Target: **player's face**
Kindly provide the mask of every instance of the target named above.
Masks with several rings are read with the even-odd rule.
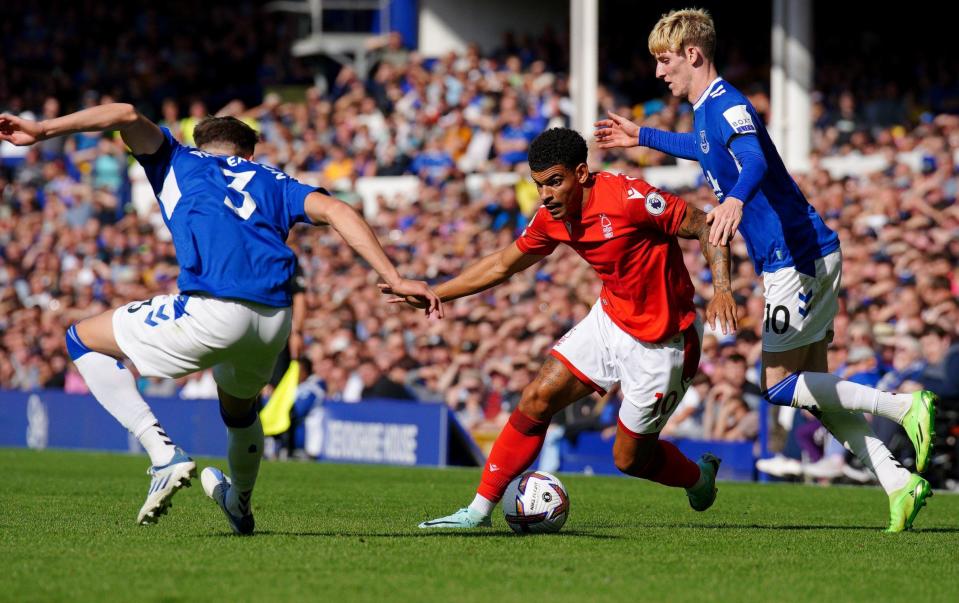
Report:
[[[669,51],[656,54],[656,77],[665,81],[674,97],[684,97],[688,95],[692,78],[692,66],[684,54]]]
[[[555,165],[542,171],[531,173],[532,177],[536,185],[539,197],[553,219],[562,220],[570,213],[579,209],[582,203],[583,185],[588,174],[588,167],[584,164],[580,164],[576,169],[570,169],[562,165]]]

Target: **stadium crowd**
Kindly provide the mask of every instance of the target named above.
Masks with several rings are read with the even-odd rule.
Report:
[[[67,83],[83,83],[83,95],[74,99],[55,77],[51,89],[16,96],[11,91],[23,74],[14,69],[0,85],[0,109],[50,118],[76,107],[115,100],[133,100],[188,144],[196,121],[209,112],[243,118],[262,133],[255,159],[356,202],[355,182],[360,177],[414,175],[422,181],[416,195],[380,195],[368,218],[395,261],[409,276],[439,282],[514,239],[539,203],[525,163],[527,143],[544,128],[569,124],[568,79],[560,72],[564,45],[550,34],[522,43],[507,38],[499,51],[483,56],[477,47],[429,60],[404,49],[396,35],[383,37],[369,75],[344,66],[326,90],[305,85],[297,98],[267,92],[257,106],[208,94],[178,95],[180,89],[205,91],[202,72],[194,80],[179,82],[182,72],[140,65],[162,58],[200,67],[204,57],[243,45],[230,44],[197,52],[173,39],[165,52],[149,54],[132,38],[119,40],[133,61],[104,52],[92,64],[114,57],[118,71],[81,69],[61,74]],[[901,97],[893,85],[850,90],[835,84],[816,92],[813,169],[796,177],[801,189],[842,240],[845,284],[829,368],[849,377],[906,391],[928,385],[948,391],[957,375],[943,369],[950,345],[958,340],[959,178],[959,119],[921,94]],[[290,235],[306,279],[304,350],[329,399],[351,401],[382,395],[447,403],[472,430],[496,433],[556,340],[585,315],[598,294],[599,283],[586,264],[564,247],[530,270],[479,296],[450,303],[446,320],[428,320],[420,313],[384,303],[371,276],[334,232],[303,227]],[[67,359],[62,336],[70,324],[116,305],[175,290],[177,267],[172,245],[144,175],[115,136],[76,135],[65,143],[50,141],[29,149],[0,148],[0,388],[54,388],[85,393],[85,384]],[[766,317],[760,283],[740,238],[734,239],[734,286],[741,324],[735,336],[706,331],[700,374],[667,427],[666,435],[728,440],[752,440],[758,431],[760,334]],[[674,100],[627,98],[607,84],[600,89],[600,110],[613,109],[656,127],[682,131],[692,128],[691,106]],[[673,161],[649,149],[605,153],[591,148],[591,166],[642,177],[644,168]],[[617,401],[614,391],[604,400],[586,400],[560,418],[568,426],[608,427]],[[179,383],[141,379],[147,395],[216,396],[208,373]],[[280,70],[282,47],[262,49],[265,56],[256,68],[260,90],[302,77]],[[682,242],[701,306],[711,293],[709,274],[696,243]],[[830,159],[882,156],[878,169],[840,176],[829,170]],[[517,173],[516,184],[467,186],[467,174]],[[679,193],[692,204],[707,209],[716,202],[711,189],[702,183]],[[760,88],[747,88],[758,111],[768,113],[768,98]],[[98,80],[94,74],[127,72],[132,76],[123,84]],[[150,12],[140,24],[148,39],[159,18]],[[68,46],[55,44],[44,52],[71,52]],[[750,73],[732,64],[729,78]]]

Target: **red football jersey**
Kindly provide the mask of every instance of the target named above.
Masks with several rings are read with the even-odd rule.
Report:
[[[603,309],[618,326],[641,341],[652,343],[664,341],[687,328],[695,321],[694,290],[676,235],[685,215],[686,203],[679,197],[659,190],[642,180],[602,172],[595,174],[595,183],[579,217],[568,216],[562,221],[553,219],[545,207],[540,207],[516,243],[523,253],[548,256],[560,242],[570,246],[593,267],[604,284],[600,296]]]

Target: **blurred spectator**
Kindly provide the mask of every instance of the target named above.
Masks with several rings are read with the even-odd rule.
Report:
[[[906,382],[918,383],[928,363],[922,358],[922,347],[918,340],[910,336],[900,336],[896,342],[892,366],[892,370],[887,373],[878,381],[877,388],[886,391],[902,390],[907,391],[916,391],[922,387],[903,388]]]
[[[437,138],[433,137],[426,141],[425,149],[413,159],[410,169],[424,180],[429,185],[438,186],[444,183],[455,166],[452,156],[440,146],[440,142]]]
[[[837,371],[843,379],[871,387],[876,387],[882,377],[878,364],[875,351],[869,347],[858,345],[851,348],[846,356],[846,364]]]

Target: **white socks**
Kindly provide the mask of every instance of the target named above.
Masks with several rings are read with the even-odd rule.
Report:
[[[858,457],[863,464],[874,472],[885,492],[889,494],[905,486],[910,476],[910,472],[902,467],[883,443],[875,434],[863,416],[846,412],[823,412],[820,418],[821,422],[847,449]]]
[[[263,429],[257,412],[255,421],[247,427],[232,427],[228,425],[228,459],[232,486],[228,492],[226,503],[231,513],[240,516],[250,514],[250,500],[257,477],[263,451],[264,439]]]
[[[838,411],[857,412],[865,412],[884,417],[901,424],[902,419],[911,406],[913,394],[901,394],[885,392],[859,384],[843,380],[836,376],[828,373],[802,372],[797,380],[793,398],[793,406],[818,409],[825,413]]]
[[[148,454],[154,466],[163,466],[171,461],[175,453],[175,447],[138,391],[132,374],[117,360],[107,355],[92,351],[88,351],[73,361],[93,394],[99,402],[114,418],[137,438]]]
[[[482,514],[484,518],[487,517],[492,513],[492,511],[497,503],[490,501],[481,495],[477,493],[474,499],[469,505],[469,509]]]

